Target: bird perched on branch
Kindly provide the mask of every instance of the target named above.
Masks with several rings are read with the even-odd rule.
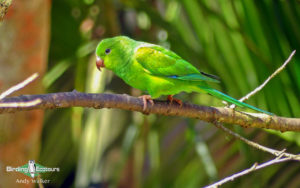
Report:
[[[141,96],[144,103],[144,110],[146,110],[148,100],[153,106],[153,98],[157,98],[163,95],[168,95],[168,100],[181,104],[181,101],[172,97],[172,96],[181,92],[196,92],[207,93],[223,100],[241,107],[245,107],[264,113],[271,115],[271,113],[239,101],[217,90],[210,87],[207,83],[210,82],[219,82],[216,76],[201,72],[191,64],[183,59],[175,53],[161,46],[144,42],[134,40],[125,36],[116,36],[118,37],[109,38],[102,40],[98,45],[96,51],[97,60],[96,65],[99,70],[104,67],[111,70],[121,78],[128,84],[133,87],[149,93],[150,94]]]

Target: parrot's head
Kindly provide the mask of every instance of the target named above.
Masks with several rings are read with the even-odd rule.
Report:
[[[96,64],[97,68],[101,71],[101,68],[106,68],[112,70],[117,70],[128,61],[127,60],[132,56],[133,46],[137,42],[125,36],[116,36],[118,37],[109,38],[102,40],[98,45],[96,49],[96,59],[97,57]]]

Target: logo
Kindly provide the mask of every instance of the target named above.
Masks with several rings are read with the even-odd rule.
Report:
[[[28,169],[31,177],[34,178],[36,170],[36,168],[35,161],[33,160],[29,160],[28,165]]]
[[[49,172],[59,172],[60,170],[60,169],[56,167],[54,168],[45,167],[39,164],[35,163],[35,161],[34,160],[30,160],[27,162],[29,163],[19,167],[14,168],[16,167],[7,166],[6,169],[7,172],[19,172],[25,174],[25,175],[30,177],[33,178],[37,177],[39,174]],[[17,182],[19,182],[18,179]],[[50,181],[49,179],[48,181]]]

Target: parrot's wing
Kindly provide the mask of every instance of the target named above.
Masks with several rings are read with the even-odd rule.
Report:
[[[144,68],[147,73],[157,76],[163,77],[167,77],[181,80],[194,81],[204,81],[219,82],[215,76],[203,73],[198,70],[192,65],[173,52],[164,48],[160,46],[154,45],[145,45],[137,48],[134,55],[134,59]]]

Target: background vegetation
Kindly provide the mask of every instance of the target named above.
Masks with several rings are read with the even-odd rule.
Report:
[[[300,12],[299,1],[293,0],[282,1],[276,0],[230,0],[226,1],[206,0],[81,0],[53,0],[51,12],[51,31],[48,61],[48,69],[43,79],[43,84],[48,92],[70,91],[74,89],[84,92],[99,93],[103,92],[118,93],[126,93],[137,96],[143,93],[128,86],[111,72],[107,71],[100,72],[96,69],[94,51],[99,41],[104,38],[119,35],[126,35],[138,40],[159,44],[171,49],[203,71],[220,76],[222,83],[214,87],[238,99],[251,91],[266,79],[276,68],[280,66],[294,49],[298,50],[293,60],[283,72],[269,83],[263,90],[250,99],[248,103],[281,116],[292,117],[300,117],[300,21]],[[242,142],[233,140],[223,132],[204,122],[178,117],[167,117],[110,109],[97,110],[93,109],[71,108],[72,109],[50,110],[46,111],[42,133],[40,154],[38,162],[45,166],[57,166],[61,169],[60,173],[47,174],[53,186],[78,186],[82,187],[93,186],[99,187],[107,185],[118,187],[200,187],[249,167],[254,163],[269,160],[272,156],[252,148]],[[263,169],[227,184],[223,187],[295,187],[299,187],[300,165],[295,162],[288,162]],[[300,136],[298,133],[282,133],[257,129],[244,129],[230,125],[236,132],[262,144],[279,149],[288,148],[288,152],[299,153]],[[221,101],[207,95],[194,93],[190,94],[181,93],[177,97],[194,104],[222,106]]]

